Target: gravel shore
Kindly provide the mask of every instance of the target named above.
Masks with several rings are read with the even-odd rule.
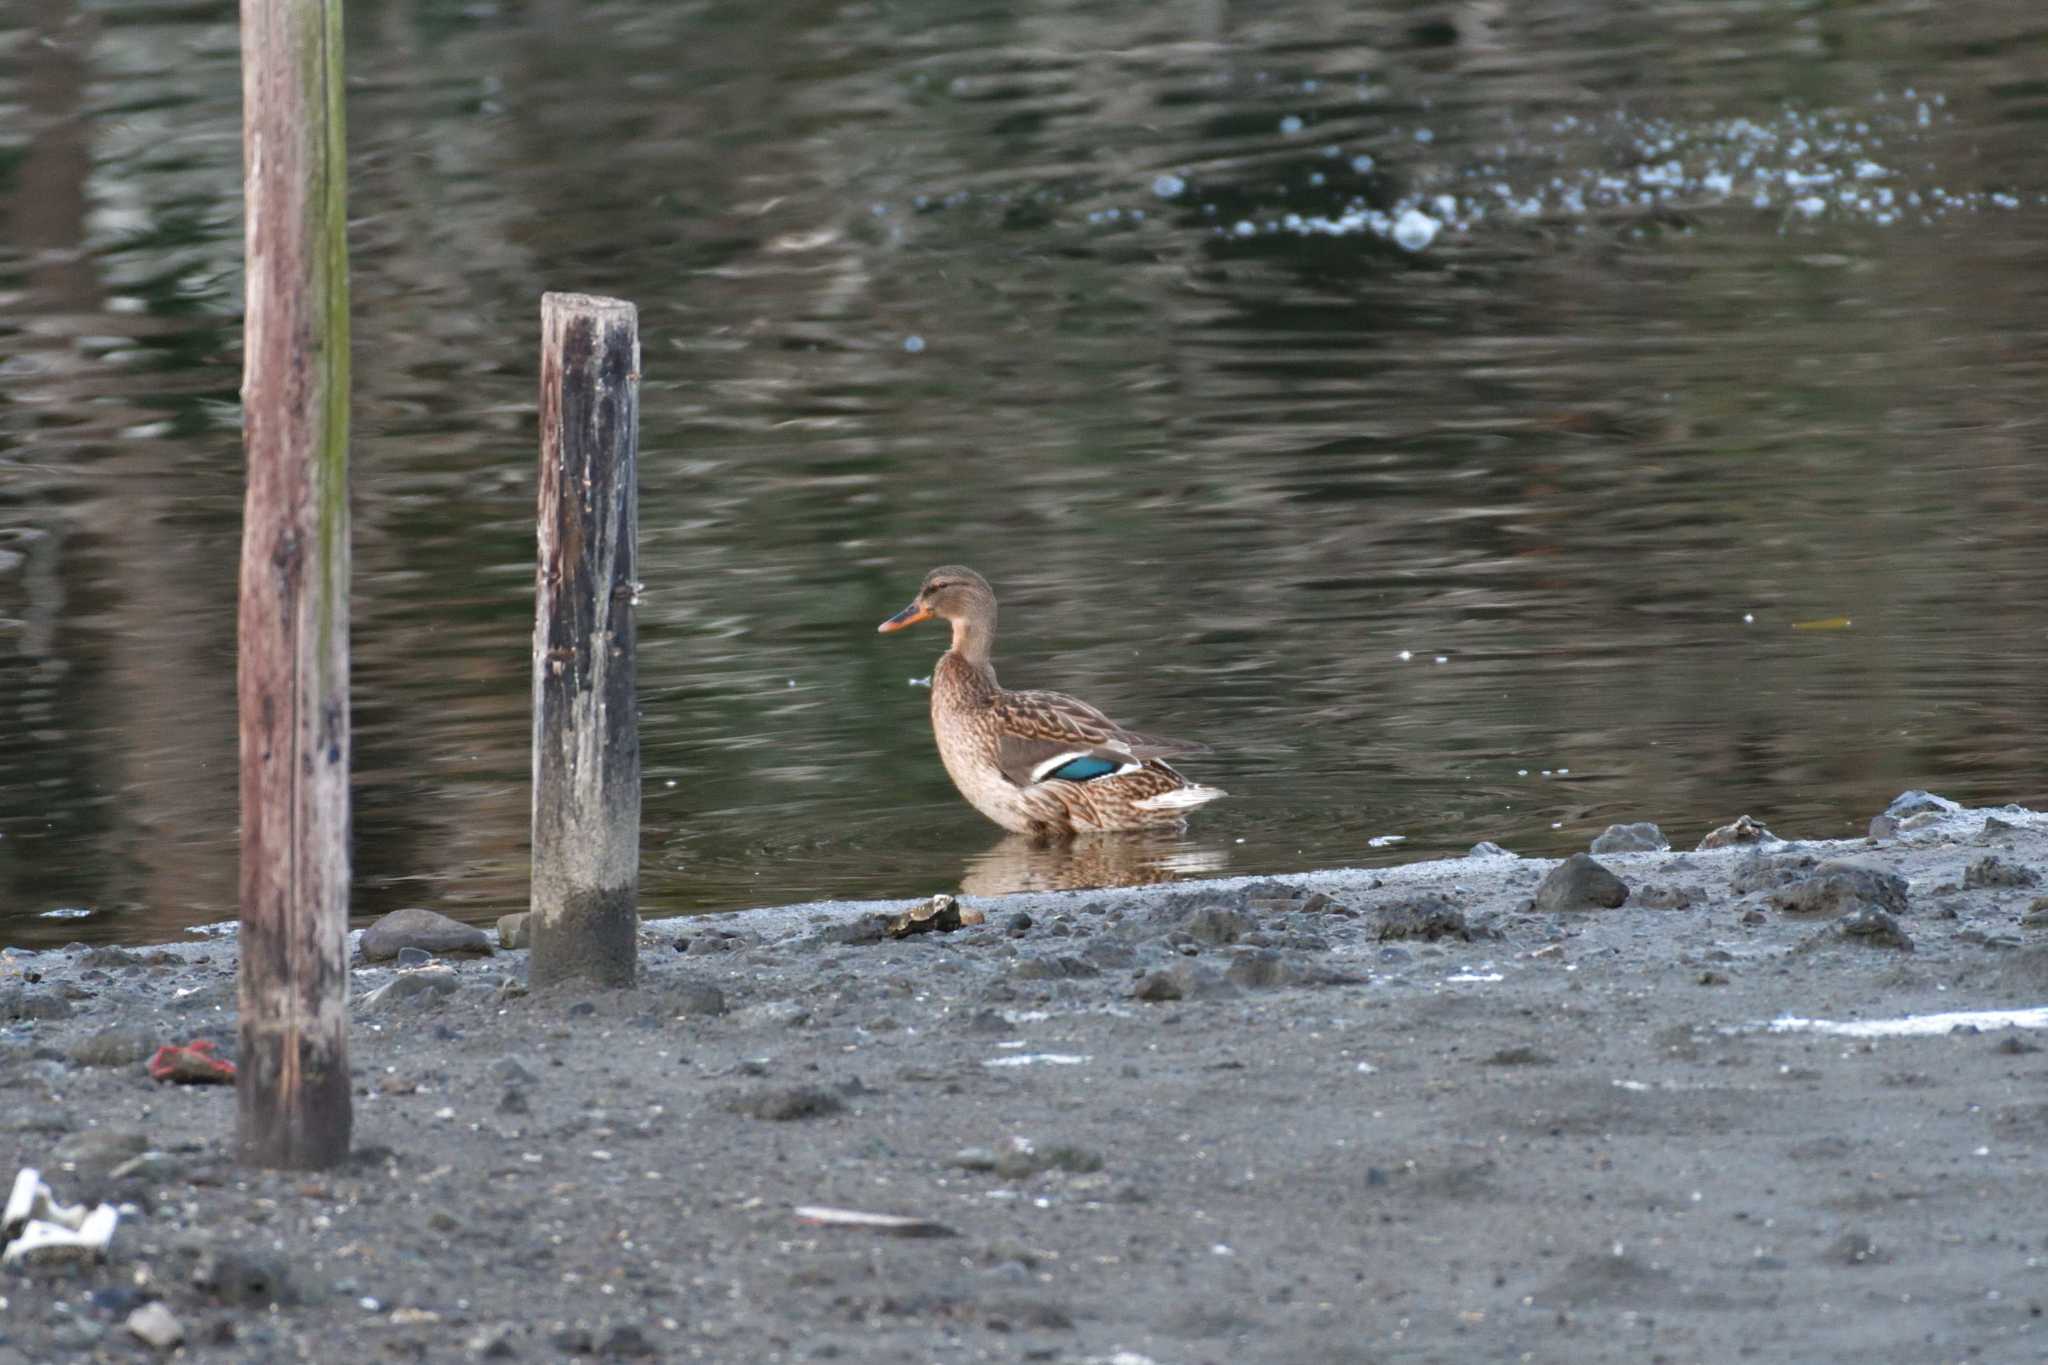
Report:
[[[1565,863],[1492,854],[1387,869],[969,900],[985,924],[895,940],[879,924],[912,902],[799,906],[645,925],[637,990],[526,992],[524,951],[435,956],[426,966],[358,965],[353,983],[357,1153],[342,1170],[281,1174],[234,1165],[232,1089],[151,1082],[143,1064],[159,1043],[235,1039],[234,941],[0,954],[0,1183],[35,1166],[63,1201],[112,1201],[124,1210],[106,1262],[0,1271],[0,1365],[69,1360],[538,1360],[1215,1362],[1714,1361],[2000,1362],[2048,1360],[2048,1028],[2048,840],[2048,814],[1905,803],[1867,841],[1601,853]],[[819,1223],[816,1208],[905,1216],[903,1229]],[[1999,1010],[2026,1015],[1905,1022],[1924,1016]]]

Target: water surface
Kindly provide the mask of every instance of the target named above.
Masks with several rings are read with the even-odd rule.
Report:
[[[1745,810],[1787,834],[1844,836],[1907,785],[1971,801],[2048,800],[2037,744],[2048,718],[2042,393],[2048,392],[2048,13],[2020,0],[1932,12],[1919,4],[1117,5],[354,3],[349,8],[355,399],[356,910],[418,904],[481,920],[524,905],[538,294],[549,288],[618,293],[642,311],[644,910],[653,915],[801,899],[1126,881],[1396,860],[1492,840],[1532,855],[1576,848],[1613,819],[1655,819],[1682,842]],[[235,913],[234,581],[239,531],[239,96],[234,5],[27,0],[0,16],[0,942],[152,941]],[[923,716],[938,633],[874,634],[935,562],[973,563],[1001,594],[1003,680],[1076,692],[1130,723],[1211,742],[1190,774],[1231,791],[1182,837],[1038,850],[987,825],[950,791]]]

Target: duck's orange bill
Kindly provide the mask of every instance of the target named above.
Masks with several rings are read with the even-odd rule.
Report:
[[[888,633],[903,629],[931,618],[934,612],[914,601],[912,604],[879,625],[877,630],[882,633]]]

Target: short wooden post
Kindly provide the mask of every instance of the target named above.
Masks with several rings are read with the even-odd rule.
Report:
[[[240,875],[238,1145],[242,1160],[271,1167],[321,1167],[348,1155],[352,1117],[347,1045],[349,862],[349,343],[341,0],[241,0],[246,281],[244,424],[247,484],[240,579],[238,691],[242,828]]]
[[[533,670],[531,981],[535,987],[574,977],[627,987],[635,980],[641,778],[636,704],[637,466],[639,351],[636,308],[625,301],[551,292],[542,298],[538,552]]]

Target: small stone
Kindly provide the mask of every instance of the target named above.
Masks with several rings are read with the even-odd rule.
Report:
[[[1955,801],[1918,789],[1912,789],[1902,793],[1889,804],[1884,814],[1900,821],[1919,814],[1930,813],[1946,815],[1960,812],[1964,808]]]
[[[1593,854],[1670,850],[1671,845],[1658,826],[1652,821],[1610,825],[1589,846]]]
[[[610,1328],[599,1342],[597,1348],[599,1356],[615,1358],[647,1358],[657,1354],[655,1348],[639,1327],[628,1324],[619,1324]]]
[[[1480,841],[1471,847],[1465,856],[1469,858],[1491,858],[1500,857],[1515,858],[1515,854],[1492,841]]]
[[[191,1275],[192,1285],[225,1303],[245,1307],[266,1306],[273,1303],[288,1304],[295,1301],[296,1295],[283,1263],[263,1255],[235,1250],[212,1250],[202,1254]]]
[[[1483,1060],[1484,1064],[1500,1066],[1546,1066],[1555,1064],[1555,1058],[1529,1045],[1513,1045],[1497,1051]]]
[[[1894,914],[1906,913],[1908,884],[1904,878],[1881,867],[1849,860],[1834,860],[1819,865],[1811,877],[1774,892],[1768,898],[1772,907],[1784,913],[1841,915],[1867,904]]]
[[[507,1086],[503,1092],[497,1106],[497,1112],[509,1115],[530,1115],[531,1109],[524,1090],[516,1086]]]
[[[889,920],[885,931],[890,938],[902,938],[916,934],[958,931],[962,926],[960,907],[954,895],[937,894],[911,906]]]
[[[1225,907],[1212,905],[1199,908],[1184,923],[1183,928],[1196,942],[1216,946],[1233,944],[1251,928],[1250,921],[1236,911]]]
[[[433,961],[433,955],[422,948],[407,946],[400,949],[397,955],[396,964],[400,969],[409,969],[424,966]]]
[[[116,1026],[101,1030],[73,1042],[67,1051],[67,1059],[72,1065],[82,1067],[115,1067],[130,1066],[147,1060],[156,1049],[155,1035],[148,1029],[130,1026]]]
[[[452,995],[458,989],[459,981],[455,969],[443,964],[406,971],[395,976],[388,982],[363,996],[358,1005],[360,1012],[374,1014],[408,1001],[422,1003]]]
[[[1101,969],[1092,963],[1072,955],[1027,958],[1016,965],[1011,974],[1017,980],[1061,980],[1101,976]]]
[[[62,996],[46,991],[27,991],[18,987],[0,991],[0,1021],[64,1019],[72,1015],[73,1008]]]
[[[364,959],[375,962],[394,959],[404,947],[415,947],[434,954],[468,953],[489,954],[493,949],[488,935],[482,930],[429,910],[415,907],[391,912],[377,920],[361,934],[360,947]]]
[[[94,947],[79,957],[78,964],[81,968],[91,969],[112,970],[145,965],[145,959],[139,954],[123,948],[112,946]]]
[[[1697,848],[1701,851],[1725,847],[1782,842],[1759,822],[1746,814],[1711,832],[1703,838]]]
[[[1006,917],[1003,923],[1004,932],[1013,937],[1021,936],[1026,933],[1033,927],[1034,921],[1027,912],[1017,911]]]
[[[678,982],[670,994],[671,1007],[677,1015],[692,1017],[709,1017],[725,1015],[729,1009],[723,990],[708,983],[693,981]]]
[[[1689,908],[1700,893],[1694,890],[1673,885],[1650,885],[1633,893],[1633,902],[1642,908],[1680,910]]]
[[[1589,855],[1581,853],[1572,855],[1551,872],[1539,886],[1534,899],[1534,908],[1540,912],[1574,911],[1618,907],[1628,901],[1629,889],[1623,881]]]
[[[1834,1242],[1828,1252],[1827,1259],[1841,1265],[1861,1265],[1878,1263],[1890,1259],[1882,1254],[1877,1244],[1870,1236],[1859,1231],[1851,1231],[1845,1233]]]
[[[512,1056],[505,1056],[490,1064],[489,1073],[493,1078],[509,1084],[531,1085],[537,1083],[538,1078],[519,1058]]]
[[[471,1336],[466,1343],[467,1352],[475,1358],[491,1360],[511,1359],[517,1355],[515,1334],[509,1325],[499,1325],[484,1329]]]
[[[956,1152],[952,1158],[950,1164],[969,1171],[984,1172],[996,1170],[999,1159],[998,1155],[993,1149],[982,1147],[968,1147]]]
[[[1444,897],[1430,892],[1375,907],[1373,937],[1381,941],[1406,940],[1436,941],[1447,937],[1470,941],[1471,933],[1465,914]]]
[[[2004,888],[2027,888],[2039,885],[2041,876],[2032,869],[1995,856],[1985,857],[1969,864],[1965,871],[1963,886],[1964,890]]]
[[[1181,1000],[1184,996],[1181,985],[1172,972],[1156,971],[1148,974],[1139,981],[1133,992],[1134,998],[1147,1003],[1161,1003]]]
[[[864,914],[854,919],[840,923],[831,924],[821,931],[820,936],[825,942],[849,946],[867,946],[881,943],[891,922],[887,916]]]
[[[1840,922],[1840,931],[1844,937],[1875,947],[1912,951],[1913,943],[1892,915],[1874,906],[1866,905],[1847,916]]]
[[[2027,1040],[2017,1032],[2008,1032],[1995,1047],[1998,1052],[2005,1055],[2028,1055],[2043,1051],[2040,1046]]]
[[[500,917],[497,923],[500,947],[506,950],[530,950],[531,942],[529,912],[520,912]]]
[[[1901,822],[1895,818],[1884,814],[1880,814],[1871,818],[1868,829],[1868,837],[1873,840],[1883,840],[1895,837],[1900,832]]]
[[[160,1302],[152,1302],[135,1309],[126,1319],[127,1331],[153,1349],[160,1351],[170,1351],[182,1342],[184,1335],[183,1327],[173,1313]]]
[[[1982,826],[1982,834],[1987,837],[2013,833],[2018,830],[2019,826],[1996,815],[1987,815]]]
[[[844,1102],[830,1091],[813,1085],[759,1090],[733,1097],[727,1105],[732,1112],[759,1119],[782,1122],[824,1117],[839,1113],[844,1109]]]
[[[1303,976],[1283,955],[1270,949],[1255,948],[1240,951],[1234,955],[1225,974],[1226,980],[1243,987],[1254,989],[1268,989],[1299,983]]]
[[[2021,926],[2032,929],[2048,929],[2048,897],[2037,897],[2022,915],[2020,920]]]

